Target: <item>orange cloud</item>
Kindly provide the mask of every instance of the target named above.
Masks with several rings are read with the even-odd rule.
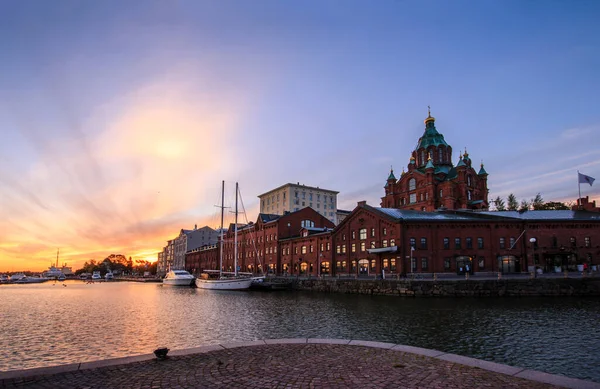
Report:
[[[225,89],[213,84],[211,91],[198,94],[185,83],[172,80],[136,89],[130,94],[100,106],[83,124],[84,131],[69,133],[59,139],[49,135],[40,142],[38,162],[16,172],[0,172],[0,182],[8,183],[3,196],[9,206],[0,208],[0,271],[43,270],[56,259],[56,248],[61,247],[60,262],[78,268],[88,259],[100,260],[112,253],[119,253],[139,259],[153,260],[168,240],[176,236],[180,228],[191,228],[195,224],[217,226],[204,215],[214,214],[215,194],[222,178],[232,174],[236,167],[230,157],[242,153],[227,146],[227,141],[235,137],[243,116],[244,100],[238,95],[232,95]],[[43,131],[32,134],[31,139],[43,135]]]

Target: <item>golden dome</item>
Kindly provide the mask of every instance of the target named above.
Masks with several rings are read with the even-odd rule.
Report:
[[[425,125],[426,124],[431,121],[435,121],[435,118],[431,116],[430,110],[430,106],[428,106],[428,116],[424,121]]]

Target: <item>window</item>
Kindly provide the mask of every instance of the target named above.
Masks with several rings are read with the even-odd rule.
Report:
[[[371,228],[371,237],[375,237],[375,228]]]
[[[387,234],[387,229],[385,228],[384,227],[382,232],[383,236],[386,236]]]
[[[417,258],[412,258],[411,261],[411,272],[413,272],[417,271]]]
[[[413,248],[416,248],[416,239],[414,238],[410,238],[409,241],[409,246]]]
[[[314,221],[308,220],[302,220],[301,223],[301,227],[312,228],[316,225],[315,224]]]
[[[467,184],[468,186],[472,186],[472,184],[471,175],[468,175],[467,178]]]
[[[322,242],[320,245],[320,251],[323,252],[324,250],[324,245]]]
[[[445,270],[449,270],[451,267],[451,259],[449,258],[444,258],[444,268]]]
[[[439,197],[442,198],[443,196],[443,191],[441,188],[439,192]]]
[[[360,245],[360,250],[361,252],[365,252],[366,250],[366,246],[365,242],[361,242]]]
[[[354,253],[356,252],[356,243],[352,243],[351,246],[351,252]]]
[[[510,247],[509,245],[510,249],[513,249],[515,245],[515,239],[516,238],[512,237],[509,239]]]
[[[479,237],[478,240],[478,249],[484,249],[484,239],[481,237]]]
[[[468,249],[472,249],[473,247],[472,243],[472,239],[471,237],[467,237],[466,240],[466,248]]]
[[[383,240],[382,243],[382,247],[385,247],[383,248],[387,247],[388,240],[387,242],[387,240]]]
[[[309,248],[309,252],[312,253],[313,253],[313,245],[310,245]]]
[[[412,191],[416,189],[416,180],[413,178],[412,177],[409,181],[409,191]]]
[[[346,252],[346,246],[344,243],[342,246],[342,253],[345,254]]]
[[[345,241],[346,239],[346,238],[345,234],[342,234],[342,240]]]
[[[340,245],[336,245],[336,253],[339,254],[341,253],[341,247]]]
[[[411,204],[416,203],[416,195],[415,193],[411,193],[409,197],[409,201]]]
[[[372,249],[376,248],[375,243],[376,242],[372,241],[370,243],[370,248]]]
[[[478,266],[479,264],[479,270],[484,270],[485,268],[485,261],[484,257],[479,257]]]
[[[427,248],[427,238],[421,238],[420,241],[420,247],[422,250],[426,250]]]
[[[461,249],[461,238],[455,238],[455,249]]]
[[[304,244],[301,248],[301,252],[302,254],[306,254],[307,250],[306,252],[306,247]]]
[[[330,244],[328,241],[326,244],[326,250],[329,251],[330,251]]]
[[[499,239],[499,248],[501,249],[505,249],[505,237],[504,239],[503,237]]]
[[[356,236],[355,231],[351,231],[351,233],[352,239],[356,239]]]
[[[397,259],[394,258],[390,259],[390,269],[391,271],[395,271],[396,269],[396,260]]]
[[[298,247],[296,247],[298,246],[294,247],[294,250],[295,254],[298,254]]]
[[[591,247],[591,241],[590,237],[585,237],[584,239],[586,249],[587,248]]]
[[[366,240],[367,236],[367,229],[365,228],[363,228],[359,230],[359,236],[360,240]]]
[[[445,249],[449,249],[450,247],[449,242],[449,238],[445,237],[447,238],[443,238],[443,248]]]
[[[576,239],[575,237],[571,237],[570,240],[571,247],[576,247]]]
[[[427,258],[422,258],[421,261],[421,270],[423,271],[427,271],[428,269],[428,262]]]
[[[558,246],[557,241],[556,235],[555,237],[554,235],[551,239],[551,245],[554,249],[555,248]]]
[[[395,239],[390,239],[390,244],[391,248],[393,246],[395,246]]]

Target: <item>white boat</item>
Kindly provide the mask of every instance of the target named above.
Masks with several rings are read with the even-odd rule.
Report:
[[[18,273],[11,275],[9,278],[11,282],[15,282],[27,276],[24,275],[26,274],[21,273]]]
[[[8,276],[4,274],[0,274],[0,283],[7,283],[9,282],[9,278]]]
[[[42,283],[48,281],[49,281],[49,279],[44,277],[26,276],[23,277],[16,281],[14,281],[14,283],[19,284],[21,284]]]
[[[51,264],[48,270],[43,274],[45,278],[63,281],[66,279],[65,275],[62,270],[58,268],[59,249],[58,251],[57,249],[56,265]]]
[[[95,281],[101,280],[102,278],[100,274],[100,271],[94,271],[92,275],[92,278],[91,279]]]
[[[194,276],[188,272],[184,270],[172,270],[168,272],[163,280],[163,285],[180,286],[191,286],[194,281]]]
[[[86,280],[92,277],[91,276],[89,273],[81,273],[79,277],[82,280]]]
[[[109,271],[105,275],[105,280],[113,280],[114,278],[114,277],[113,273]]]
[[[238,245],[237,242],[238,208],[238,185],[236,182],[235,220],[234,229],[234,267],[235,271],[232,276],[225,275],[222,270],[223,266],[222,262],[223,256],[223,231],[224,205],[224,180],[222,186],[221,222],[221,240],[219,258],[219,268],[218,275],[215,275],[216,272],[211,272],[207,271],[202,273],[195,281],[196,287],[202,289],[225,290],[242,290],[249,289],[253,279],[253,277],[243,276],[238,273],[237,258],[238,257],[237,250]]]

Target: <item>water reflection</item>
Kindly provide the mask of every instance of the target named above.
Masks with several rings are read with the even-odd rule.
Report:
[[[0,371],[117,357],[150,352],[161,345],[176,349],[226,342],[273,338],[309,337],[378,340],[435,349],[512,365],[566,375],[600,382],[600,337],[598,333],[600,302],[596,299],[566,298],[488,299],[418,299],[286,292],[275,293],[233,292],[164,287],[155,284],[115,283],[90,285],[79,282],[67,282],[68,287],[59,287],[52,284],[24,285],[3,285],[0,289],[3,303],[0,326],[3,330],[0,345],[7,357],[0,360]]]

